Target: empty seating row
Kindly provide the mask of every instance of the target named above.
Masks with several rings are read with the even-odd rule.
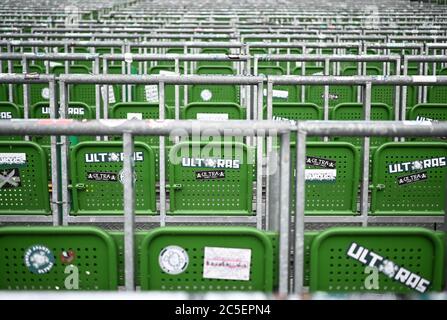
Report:
[[[143,290],[170,291],[256,291],[271,292],[277,287],[278,275],[278,237],[276,233],[261,231],[246,227],[165,227],[137,233],[137,282]],[[336,292],[367,292],[422,293],[442,290],[443,270],[444,234],[417,227],[334,227],[322,232],[310,232],[305,234],[305,285],[310,287],[311,292],[323,291]],[[124,264],[123,259],[123,232],[107,232],[94,227],[16,227],[0,227],[0,290],[117,290],[119,285],[123,285]],[[377,273],[376,285],[370,285],[369,275],[372,271]]]

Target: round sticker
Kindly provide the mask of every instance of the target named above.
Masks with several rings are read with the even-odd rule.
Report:
[[[51,251],[47,247],[40,245],[35,245],[25,250],[24,260],[25,264],[30,271],[35,274],[44,274],[49,272],[53,268],[55,259]]]
[[[202,100],[207,101],[208,101],[212,98],[212,94],[210,90],[206,89],[201,91],[201,96]]]
[[[169,274],[176,275],[181,273],[185,271],[188,265],[189,261],[189,257],[186,251],[182,248],[178,246],[168,246],[161,250],[159,257],[159,263],[160,267],[164,272]]]
[[[43,88],[41,94],[42,98],[47,99],[49,99],[50,94],[49,92],[49,88],[45,87],[47,88]]]
[[[123,185],[124,183],[124,169],[122,169],[119,173],[119,180]],[[134,180],[134,184],[135,183],[137,179],[136,173],[134,170],[134,177],[133,175]]]
[[[70,250],[65,250],[67,251],[62,251],[60,258],[62,263],[67,264],[72,263],[75,258],[75,254],[74,251]]]

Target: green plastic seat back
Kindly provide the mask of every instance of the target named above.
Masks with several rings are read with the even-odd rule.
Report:
[[[245,144],[238,142],[195,142],[181,142],[173,146],[169,155],[169,178],[170,214],[215,215],[252,215],[252,199],[253,187],[252,183],[253,167],[253,161]]]
[[[30,105],[35,103],[44,101],[48,101],[49,97],[49,91],[48,84],[43,84],[35,83],[33,84],[29,84],[29,89]],[[23,106],[24,102],[23,97],[23,84],[17,84],[13,86],[14,94],[14,102],[18,105]],[[28,68],[29,73],[36,73],[41,74],[45,73],[43,67],[36,65],[30,65]],[[14,65],[14,73],[22,73],[22,65]]]
[[[0,101],[8,101],[8,86],[5,84],[0,84]]]
[[[280,61],[279,64],[284,70],[287,70],[287,65],[289,62],[290,66],[290,70],[292,70],[294,68],[295,64],[296,63],[292,61],[290,62],[284,61]],[[289,49],[290,54],[302,54],[302,49],[300,48],[291,48]],[[277,52],[282,55],[288,54],[288,49],[279,49]],[[310,65],[313,63],[309,62],[308,61],[308,65]]]
[[[348,102],[353,102],[357,100],[354,94],[354,90],[352,86],[344,86],[334,85],[329,87],[329,107],[332,108],[341,103]],[[322,107],[324,106],[324,86],[312,85],[306,86],[306,88],[307,102],[314,103]]]
[[[379,147],[376,151],[373,158],[373,186],[371,205],[371,212],[375,215],[444,215],[445,209],[446,158],[447,154],[447,143],[439,142],[410,142],[402,143],[390,142]]]
[[[418,104],[409,110],[408,115],[408,120],[424,121],[433,122],[443,121],[447,121],[447,103],[442,104],[434,103],[421,103],[423,104]],[[438,141],[441,139],[438,137],[419,137],[414,139],[420,141]]]
[[[77,120],[88,120],[95,119],[95,116],[93,108],[81,102],[69,102],[67,110],[67,118]],[[41,102],[35,104],[31,106],[30,113],[31,118],[36,119],[50,119],[50,108],[48,102]],[[50,136],[34,136],[32,140],[42,146],[50,146]],[[94,140],[94,137],[80,136],[76,137],[76,141],[85,141]]]
[[[447,100],[447,86],[437,85],[438,86],[434,86],[428,87],[428,93],[427,102],[432,103],[445,103]]]
[[[305,211],[306,215],[354,215],[357,211],[357,194],[359,182],[360,164],[359,152],[352,144],[345,142],[308,142],[306,154],[307,158],[306,171],[306,202]],[[296,158],[296,145],[293,141],[291,145],[292,163],[293,168],[295,168]],[[295,212],[295,184],[291,183],[292,194],[291,199],[292,212]],[[293,170],[295,178],[296,176],[295,170]]]
[[[159,101],[158,93],[158,85],[134,85],[134,91],[133,100],[141,102],[147,102],[154,103]],[[175,74],[175,65],[158,65],[150,68],[148,72],[150,74]],[[165,104],[171,107],[175,107],[175,85],[165,85]],[[184,101],[184,86],[178,86],[179,90],[179,104],[182,105]],[[184,70],[183,66],[179,66],[180,74],[184,74]]]
[[[404,268],[410,272],[429,281],[428,291],[440,291],[442,286],[443,258],[443,246],[441,241],[434,232],[426,229],[415,227],[340,227],[328,229],[316,236],[312,242],[310,263],[311,267],[310,292],[322,291],[329,292],[358,292],[379,293],[391,292],[396,293],[421,293],[402,283],[410,280],[409,285],[417,286],[420,278],[410,276],[410,274],[391,269],[392,273],[378,272],[378,289],[369,289],[365,288],[366,279],[371,272],[365,273],[366,265],[359,260],[358,254],[368,251],[365,255],[365,261],[371,262],[370,251],[383,258],[383,262],[377,261],[375,265],[379,270],[388,270],[394,266],[389,263],[382,263],[386,260],[391,262],[396,266]],[[387,266],[388,268],[382,269],[381,266]],[[353,244],[352,252],[350,249]]]
[[[86,67],[90,70],[92,70],[93,65],[93,61],[91,60],[87,60],[81,61],[83,60],[79,60],[75,62],[77,63],[75,64],[81,65]],[[74,49],[74,53],[78,53],[89,54],[91,53],[90,49],[86,47],[75,47]]]
[[[227,66],[232,67],[234,62],[230,61],[197,61],[197,67],[202,66]],[[204,48],[200,50],[202,55],[203,54],[213,54],[211,55],[218,54],[224,54],[229,55],[230,53],[230,49],[228,48]]]
[[[230,102],[239,103],[239,93],[238,86],[234,85],[193,85],[189,86],[190,90],[189,97],[189,102]],[[197,68],[197,75],[234,75],[234,70],[230,67],[202,66]]]
[[[331,115],[331,120],[363,120],[363,103],[343,103],[338,105],[332,110]],[[382,121],[386,121],[393,120],[394,116],[391,109],[388,105],[381,103],[371,103],[371,120]],[[362,137],[335,137],[333,141],[344,141],[349,142],[358,147],[361,147],[363,139]],[[384,137],[371,137],[370,142],[370,147],[375,147],[392,140],[392,138]]]
[[[113,239],[106,232],[94,227],[63,227],[28,226],[24,227],[0,227],[0,286],[1,290],[50,290],[54,291],[75,289],[67,288],[66,283],[72,284],[68,277],[75,273],[72,266],[77,267],[79,278],[79,290],[117,290],[117,261],[117,251]],[[48,266],[32,265],[32,259],[36,256],[45,256],[53,263]],[[31,262],[30,267],[24,261]],[[65,255],[71,258],[61,258]]]
[[[90,106],[96,106],[96,96],[95,85],[87,84],[73,84],[69,85],[70,101],[75,102],[83,102]],[[86,66],[82,65],[71,65],[69,68],[69,74],[90,74],[90,70]],[[52,72],[56,75],[65,74],[65,66],[56,66],[52,68]]]
[[[0,141],[0,214],[5,215],[9,214],[20,215],[45,215],[50,213],[48,186],[47,160],[44,152],[40,146],[32,142],[24,141]]]
[[[110,111],[110,118],[115,119],[133,119],[133,118],[142,120],[151,119],[155,120],[159,119],[159,103],[129,102],[121,102],[114,105]],[[136,136],[136,141],[141,141],[146,143],[152,146],[159,146],[159,136]],[[168,119],[172,118],[167,109],[165,112],[165,118]],[[120,139],[122,137],[117,137]]]
[[[311,103],[292,103],[274,102],[272,106],[272,119],[280,121],[287,121],[294,120],[292,121],[305,120],[322,120],[322,109],[315,104]],[[264,119],[267,119],[267,108],[265,105],[264,110]],[[308,141],[311,140],[318,140],[318,137],[308,137]],[[291,139],[292,141],[296,141],[296,137],[292,134]]]
[[[120,157],[123,151],[122,142],[83,142],[78,144],[72,149],[70,162],[71,168],[73,212],[74,215],[123,215],[123,190],[122,177],[123,163]],[[155,204],[155,163],[153,150],[147,145],[141,142],[135,142],[134,158],[135,162],[135,192],[137,200],[135,206],[137,214],[152,214],[156,211]]]
[[[301,97],[300,91],[298,86],[288,85],[274,85],[272,95],[274,102],[296,102],[300,101]],[[282,67],[278,66],[274,66],[272,65],[268,66],[264,65],[263,67],[262,65],[258,67],[258,75],[263,75],[267,76],[272,75],[277,76],[284,75],[286,72]],[[264,105],[267,100],[266,94],[266,90],[264,90]]]
[[[22,116],[20,110],[16,104],[5,101],[0,101],[0,120],[18,119],[22,118]],[[0,136],[0,141],[8,140],[9,141],[19,140],[23,140],[23,136]]]
[[[273,254],[272,243],[266,234],[253,228],[243,227],[167,227],[155,229],[149,232],[143,241],[141,247],[141,265],[140,270],[142,290],[175,291],[259,291],[270,292],[273,288]],[[182,258],[187,256],[188,262],[181,273],[173,274],[182,270],[171,269],[168,263],[159,262],[175,252],[180,253]],[[228,267],[212,267],[222,261],[235,266],[233,271]]]

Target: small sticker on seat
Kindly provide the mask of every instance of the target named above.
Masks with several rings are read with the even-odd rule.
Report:
[[[211,247],[204,247],[203,277],[209,279],[237,280],[246,281],[250,281],[251,253],[252,255],[251,249],[233,248]]]

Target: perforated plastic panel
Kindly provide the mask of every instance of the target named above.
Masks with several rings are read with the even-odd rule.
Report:
[[[408,111],[408,120],[428,121],[432,122],[441,121],[447,121],[447,104],[441,104],[427,103],[423,104],[418,104]],[[442,138],[438,137],[421,137],[416,139],[420,141],[438,141]]]
[[[352,144],[344,142],[307,142],[307,148],[306,155],[309,161],[306,166],[306,170],[336,170],[335,179],[331,180],[321,180],[309,178],[306,182],[306,200],[305,215],[352,215],[356,214],[357,208],[357,193],[359,182],[359,154],[356,148]],[[296,176],[296,145],[292,142],[291,149],[293,172],[294,180]],[[312,162],[311,158],[317,158],[331,161],[335,161],[334,166],[312,165],[309,163],[317,163],[320,161]],[[291,197],[292,211],[295,212],[295,184],[291,184],[292,193]]]
[[[439,86],[433,86],[428,88],[428,94],[427,101],[431,103],[446,103],[447,99],[447,87],[445,86],[441,86],[437,85]]]
[[[48,215],[50,212],[48,185],[47,160],[44,152],[39,145],[32,142],[18,141],[14,141],[8,142],[4,141],[0,141],[0,156],[3,160],[0,164],[0,204],[0,214],[29,215]],[[11,156],[20,157],[25,160],[23,164],[18,164],[17,161],[13,164],[9,164],[4,159]]]
[[[234,62],[230,61],[197,61],[197,65],[198,67],[203,66],[227,66],[232,67]],[[204,54],[226,54],[226,55],[230,54],[230,49],[228,48],[204,48],[199,51]]]
[[[331,116],[331,120],[363,120],[363,103],[344,103],[338,105],[334,108],[330,114]],[[381,103],[371,103],[371,120],[384,121],[393,120],[394,115],[391,109],[388,105]],[[335,137],[334,140],[337,141],[344,141],[349,142],[353,144],[358,147],[361,147],[363,139],[362,137]],[[371,137],[370,142],[370,147],[376,147],[388,141],[391,141],[392,138],[382,137]]]
[[[72,196],[73,206],[73,215],[119,215],[123,214],[123,185],[120,181],[120,174],[123,167],[123,163],[120,159],[120,155],[123,151],[122,143],[118,142],[82,142],[73,148],[70,161],[71,169],[71,176],[73,188]],[[147,145],[141,142],[135,142],[135,174],[136,214],[155,214],[155,203],[155,165],[154,154],[151,148]],[[106,177],[102,178],[96,178],[97,173],[110,174]]]
[[[357,227],[345,227],[343,228],[332,228],[319,234],[313,241],[311,251],[311,271],[310,288],[311,292],[319,291],[336,292],[353,292],[368,291],[372,293],[386,292],[405,293],[418,293],[418,292],[391,278],[379,271],[379,289],[365,289],[365,280],[370,274],[365,273],[365,265],[346,254],[353,242],[414,273],[432,282],[429,290],[441,290],[443,266],[443,247],[442,243],[435,233],[422,228],[374,227],[363,228]]]
[[[329,107],[334,107],[338,104],[346,102],[354,102],[358,99],[354,96],[354,92],[352,86],[329,86]],[[314,103],[321,107],[325,106],[324,105],[324,86],[318,86],[312,85],[306,87],[306,93],[308,102]]]
[[[28,227],[0,227],[0,289],[5,290],[67,290],[65,283],[66,279],[73,271],[64,272],[68,265],[77,266],[79,273],[79,290],[117,290],[117,252],[115,244],[108,234],[94,227]],[[37,274],[30,271],[25,263],[25,253],[34,246],[43,246],[50,250],[54,260],[54,265],[47,273]],[[61,256],[64,251],[74,251],[74,259],[70,262],[62,261]]]
[[[7,102],[5,101],[1,101],[0,104],[0,120],[18,119],[22,118],[20,110],[14,103]],[[23,140],[23,136],[0,136],[0,141],[8,140],[9,141],[20,140],[18,141]]]
[[[96,96],[95,85],[87,84],[72,84],[74,85],[69,85],[70,101],[77,102],[81,102],[85,103],[90,106],[96,106]],[[71,65],[69,68],[69,74],[90,74],[90,71],[87,66],[81,65]],[[65,66],[56,66],[52,68],[52,72],[56,75],[65,74]]]
[[[247,146],[241,143],[217,142],[182,142],[172,147],[169,168],[170,214],[217,215],[243,215],[252,214],[252,198],[253,188],[252,184],[253,162],[248,163],[249,156]],[[234,168],[222,167],[222,160],[227,160],[224,164]],[[198,159],[213,159],[208,161],[202,160],[201,164]],[[174,159],[178,159],[177,163],[172,163]]]
[[[253,228],[237,227],[167,227],[154,230],[149,233],[142,243],[140,276],[141,274],[141,290],[162,290],[195,291],[272,291],[273,281],[273,254],[272,245],[267,235]],[[250,272],[249,280],[228,280],[203,278],[205,247],[211,247],[245,249],[251,250]],[[169,246],[179,246],[185,250],[189,258],[189,262],[185,270],[181,273],[176,275],[165,273],[159,265],[159,256],[162,250]]]
[[[239,103],[239,91],[237,85],[193,85],[189,86],[189,94],[190,102],[230,102]],[[233,75],[234,71],[231,67],[202,66],[197,68],[197,75]]]
[[[371,212],[375,215],[444,215],[445,205],[446,168],[445,161],[447,154],[447,143],[414,142],[398,143],[390,142],[379,147],[374,154],[373,163],[373,183],[374,187],[372,193]],[[431,163],[426,165],[423,161]],[[432,161],[429,159],[438,159]],[[410,175],[418,175],[413,177]]]

